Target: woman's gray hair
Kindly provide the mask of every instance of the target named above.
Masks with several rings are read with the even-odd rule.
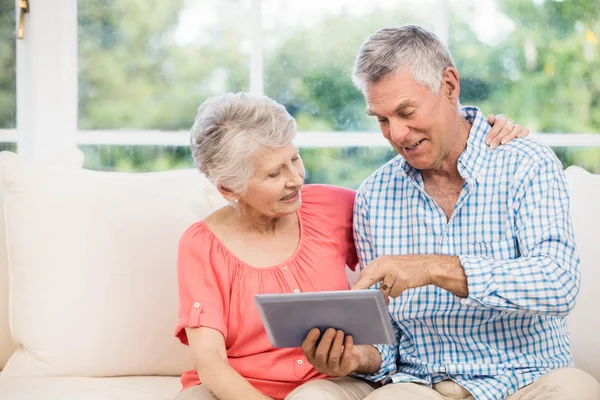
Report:
[[[363,90],[365,84],[375,84],[394,73],[408,66],[416,82],[429,88],[434,95],[439,93],[444,72],[447,67],[456,67],[449,52],[442,41],[434,34],[422,28],[412,25],[398,27],[384,28],[371,35],[362,45],[356,58],[353,73],[353,81],[358,88]]]
[[[254,173],[252,159],[261,148],[281,148],[293,143],[296,135],[296,122],[283,106],[268,97],[241,93],[229,93],[208,99],[199,106],[194,124],[191,130],[191,147],[194,165],[215,184],[219,184],[239,195],[246,191],[248,182]]]

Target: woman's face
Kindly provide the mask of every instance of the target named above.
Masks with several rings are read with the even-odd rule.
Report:
[[[249,181],[247,191],[239,200],[241,206],[248,206],[256,212],[265,216],[273,218],[283,216],[297,211],[301,204],[301,191],[304,183],[305,171],[303,164],[295,145],[291,144],[282,148],[276,149],[269,149],[265,148],[256,155],[253,160],[254,174]]]

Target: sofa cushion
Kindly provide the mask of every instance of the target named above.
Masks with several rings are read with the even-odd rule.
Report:
[[[150,400],[173,400],[180,389],[179,379],[175,377],[130,377],[96,378],[68,377],[18,378],[0,378],[0,399],[29,400]]]
[[[4,215],[3,209],[4,205],[4,197],[2,188],[0,187],[0,219],[0,370],[2,370],[6,362],[17,347],[17,343],[15,343],[10,334],[8,314],[8,292],[9,288],[8,281],[8,265],[5,234]],[[68,168],[79,168],[83,167],[84,155],[79,149],[74,148],[60,153],[39,162],[39,164],[53,167]]]
[[[11,153],[1,153],[0,158],[0,181],[4,187],[7,242],[11,280],[10,308],[13,337],[22,345],[7,363],[2,376],[77,376],[178,375],[192,366],[188,352],[172,335],[177,319],[176,253],[179,237],[190,224],[204,217],[224,202],[214,187],[197,170],[185,170],[138,174],[40,168]]]
[[[572,166],[565,171],[568,181],[571,198],[571,210],[578,252],[581,260],[581,286],[576,305],[568,319],[569,327],[571,333],[573,353],[576,366],[593,375],[596,379],[600,380],[600,321],[597,317],[600,300],[600,246],[598,242],[600,235],[600,175],[593,175],[581,168]]]

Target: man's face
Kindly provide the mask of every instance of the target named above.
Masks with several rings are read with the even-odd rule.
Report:
[[[439,95],[434,94],[426,87],[415,82],[407,67],[375,84],[367,84],[364,89],[364,93],[368,107],[367,113],[377,117],[382,134],[390,143],[395,150],[403,156],[410,165],[419,170],[439,169],[449,153],[452,146],[455,127],[449,125],[455,123],[456,119],[457,105],[449,94],[449,89],[444,79]]]

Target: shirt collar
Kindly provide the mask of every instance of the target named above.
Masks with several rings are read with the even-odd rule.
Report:
[[[469,134],[466,148],[459,158],[458,163],[458,168],[459,172],[464,179],[471,183],[470,180],[477,181],[481,170],[486,163],[489,152],[489,148],[485,143],[485,138],[488,132],[491,128],[483,114],[478,107],[461,107],[461,113],[466,120],[472,125]]]
[[[485,143],[485,137],[491,128],[487,122],[479,108],[470,106],[461,108],[461,114],[471,125],[466,148],[459,158],[458,163],[458,169],[460,174],[467,182],[472,183],[477,181],[480,172],[485,163],[488,154],[489,148]],[[399,166],[402,174],[411,179],[418,181],[421,179],[420,171],[411,166],[405,159],[402,159]]]

